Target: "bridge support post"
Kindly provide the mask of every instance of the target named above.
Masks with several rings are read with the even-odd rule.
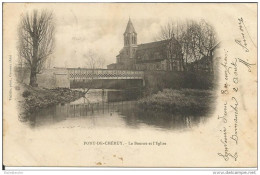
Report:
[[[143,87],[145,87],[145,79],[143,79]]]

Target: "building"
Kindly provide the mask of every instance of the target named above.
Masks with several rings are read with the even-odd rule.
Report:
[[[217,70],[218,62],[218,57],[216,55],[217,53],[215,52],[219,49],[220,45],[220,42],[219,42],[211,48],[208,55],[205,55],[200,59],[190,63],[186,66],[189,71],[200,71],[209,72],[213,72]]]
[[[124,46],[116,57],[116,63],[107,66],[108,69],[117,69],[140,70],[172,70],[183,71],[183,55],[181,51],[181,46],[177,40],[173,36],[171,39],[154,42],[142,44],[137,45],[137,33],[130,18],[129,20],[126,29],[123,35],[124,37]]]

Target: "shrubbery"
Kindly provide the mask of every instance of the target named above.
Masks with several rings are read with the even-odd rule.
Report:
[[[178,90],[170,89],[165,89],[162,91],[160,91],[156,94],[151,95],[141,99],[138,102],[139,105],[144,108],[147,109],[163,111],[176,112],[204,112],[210,109],[212,105],[212,103],[214,99],[213,92],[210,90],[206,90],[184,89]]]
[[[31,92],[27,90],[25,90],[22,94],[23,97],[25,98],[29,96],[30,94],[31,96]]]

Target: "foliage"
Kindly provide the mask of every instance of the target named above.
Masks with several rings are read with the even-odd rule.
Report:
[[[183,89],[179,90],[167,89],[162,90],[164,91],[160,91],[156,94],[151,95],[139,100],[138,103],[141,107],[148,109],[154,110],[174,112],[179,112],[184,110],[190,112],[207,111],[210,107],[214,98],[213,95],[212,91],[208,90]]]
[[[31,92],[27,90],[25,90],[22,95],[25,99],[27,97],[32,94],[31,93]]]
[[[216,84],[215,85],[216,80],[214,79],[214,75],[208,72],[197,71],[195,72],[187,71],[183,72],[173,71],[146,71],[145,74],[145,89],[146,87],[145,94],[148,95],[153,94],[168,88],[175,89],[181,89],[185,88],[190,89],[212,89],[214,88]]]
[[[71,90],[67,88],[46,89],[37,87],[32,87],[25,84],[21,84],[21,88],[25,90],[24,91],[21,95],[22,95],[21,99],[19,99],[19,104],[21,108],[21,115],[22,117],[26,117],[30,114],[40,109],[57,104],[63,103],[67,103],[75,100],[85,95],[82,91]]]

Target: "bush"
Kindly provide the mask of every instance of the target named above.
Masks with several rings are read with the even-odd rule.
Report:
[[[31,92],[27,90],[25,90],[22,95],[22,96],[26,98],[27,97],[32,94],[31,93]]]
[[[171,112],[189,112],[191,113],[206,112],[211,108],[212,100],[214,99],[213,94],[213,92],[209,90],[205,90],[185,89],[178,90],[174,89],[164,89],[163,91],[159,91],[158,93],[150,95],[139,100],[138,103],[142,108],[148,109],[155,110],[153,109]]]
[[[214,88],[214,77],[212,73],[208,72],[188,72],[168,71],[145,71],[145,79],[146,89],[147,89],[153,93],[157,93],[158,91],[162,91],[162,89],[170,88],[171,89],[181,89],[185,88],[192,89],[204,89],[206,90]]]

